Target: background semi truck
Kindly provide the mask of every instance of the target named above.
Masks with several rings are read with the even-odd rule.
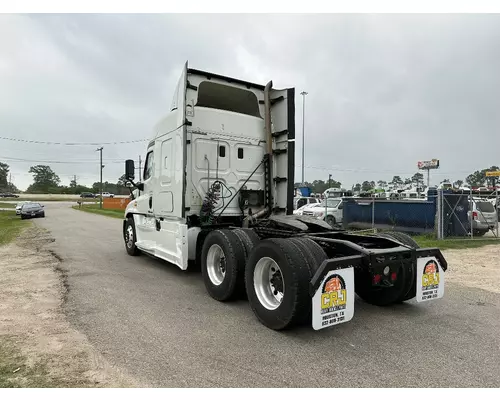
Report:
[[[123,234],[127,252],[134,257],[143,252],[165,260],[185,270],[191,262],[199,265],[207,292],[215,300],[226,301],[246,295],[257,318],[268,328],[279,330],[306,323],[320,329],[348,321],[353,317],[355,292],[367,303],[384,306],[415,298],[419,302],[441,298],[444,292],[444,272],[448,267],[439,249],[420,249],[411,237],[395,232],[370,236],[352,234],[332,227],[325,222],[312,217],[293,215],[294,182],[295,92],[293,88],[277,90],[272,87],[272,81],[265,86],[189,68],[186,63],[166,116],[155,127],[153,136],[148,145],[143,175],[136,183],[134,161],[126,160],[125,175],[135,188],[132,200],[124,211]]]

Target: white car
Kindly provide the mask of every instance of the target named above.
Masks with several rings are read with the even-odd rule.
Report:
[[[103,192],[102,195],[103,198],[113,198],[114,196],[114,194],[107,192]]]
[[[324,202],[318,205],[313,207],[309,206],[302,211],[302,215],[312,216],[325,221],[332,226],[342,223],[343,213],[343,199],[339,198],[330,198],[326,200],[326,206]]]
[[[19,202],[16,206],[15,209],[16,215],[20,215],[21,214],[21,210],[24,204],[31,203],[28,201],[21,201],[23,202]]]

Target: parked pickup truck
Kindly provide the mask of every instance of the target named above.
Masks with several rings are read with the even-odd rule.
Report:
[[[328,223],[332,227],[342,223],[343,211],[343,198],[328,198],[326,201],[326,205],[324,202],[319,205],[315,207],[309,206],[305,207],[302,212],[302,215],[315,217]]]

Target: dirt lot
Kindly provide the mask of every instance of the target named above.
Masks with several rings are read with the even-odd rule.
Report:
[[[466,286],[485,290],[496,293],[500,293],[500,244],[496,244],[474,249],[452,250],[442,251],[450,266],[445,276],[447,281]]]
[[[71,327],[61,308],[66,293],[65,272],[60,268],[61,264],[56,254],[46,249],[45,245],[53,241],[46,231],[40,228],[34,227],[25,231],[15,243],[0,247],[0,387],[18,386],[23,387],[110,387],[133,386],[132,380],[110,366],[91,346],[85,336]]]

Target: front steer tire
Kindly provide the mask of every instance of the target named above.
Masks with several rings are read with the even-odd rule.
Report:
[[[244,289],[245,248],[238,236],[232,230],[214,230],[208,234],[203,243],[201,257],[201,270],[205,287],[210,296],[216,300],[221,301],[225,301],[232,300],[241,293]]]
[[[249,303],[254,313],[261,323],[272,330],[284,330],[300,324],[307,320],[310,314],[311,304],[311,299],[308,291],[310,278],[310,266],[308,261],[299,250],[296,244],[287,239],[270,238],[260,241],[250,254],[245,271],[245,282]],[[275,280],[272,287],[268,279],[265,279],[274,268],[274,273],[281,272]],[[273,293],[279,296],[280,292],[272,289],[279,287],[283,290],[281,301],[277,300]]]
[[[136,247],[136,243],[137,239],[135,223],[133,217],[128,217],[125,223],[124,232],[124,240],[127,253],[131,256],[137,256],[141,254],[141,251]]]

